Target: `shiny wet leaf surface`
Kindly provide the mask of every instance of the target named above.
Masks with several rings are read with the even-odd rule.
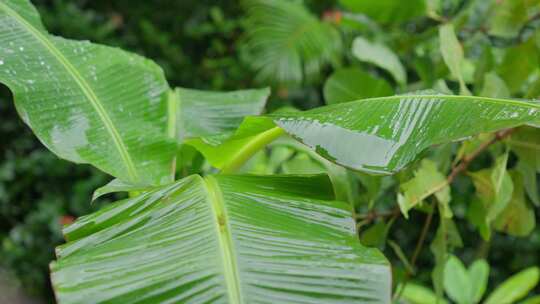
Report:
[[[165,97],[168,86],[161,69],[151,61],[115,48],[107,47],[84,41],[73,41],[50,35],[45,30],[36,11],[29,1],[8,0],[0,2],[0,81],[8,86],[13,93],[16,106],[20,116],[46,146],[60,157],[78,163],[89,163],[114,176],[133,183],[157,184],[170,180],[171,162],[174,155],[174,143],[166,138],[167,112]]]
[[[399,171],[416,158],[418,154],[430,146],[463,139],[476,134],[527,124],[538,124],[540,120],[540,104],[535,102],[463,96],[433,95],[402,95],[388,97],[374,98],[327,106],[304,112],[288,112],[268,115],[274,122],[288,133],[331,161],[353,169],[374,173],[390,174]]]
[[[362,247],[357,238],[349,204],[333,200],[333,192],[328,178],[324,176],[275,176],[269,177],[221,175],[210,177],[191,176],[172,184],[131,199],[118,202],[98,212],[81,218],[64,231],[69,242],[57,249],[58,261],[51,265],[53,282],[59,301],[63,303],[81,303],[90,300],[94,303],[363,303],[389,303],[391,284],[390,268],[382,254],[376,250]]]

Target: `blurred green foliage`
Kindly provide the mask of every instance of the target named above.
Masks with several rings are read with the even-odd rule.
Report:
[[[501,1],[499,7],[487,0],[363,1],[346,0],[338,1],[292,1],[297,15],[318,29],[331,27],[329,37],[317,38],[319,33],[315,31],[313,38],[332,43],[336,28],[339,32],[340,54],[324,54],[324,61],[316,57],[324,50],[299,51],[303,57],[300,65],[273,66],[281,75],[295,75],[292,83],[270,72],[257,76],[266,64],[264,56],[254,56],[248,33],[254,31],[254,26],[281,21],[265,20],[264,12],[256,14],[256,22],[246,16],[247,1],[230,1],[192,0],[176,1],[34,0],[49,31],[68,38],[85,39],[130,50],[155,60],[164,70],[171,85],[200,89],[229,90],[273,85],[273,94],[268,110],[290,105],[302,109],[359,98],[428,89],[465,94],[470,90],[474,95],[526,98],[540,98],[540,33],[540,4],[534,0]],[[0,266],[13,273],[28,292],[53,302],[48,279],[48,264],[54,257],[54,247],[62,243],[61,225],[116,199],[123,198],[121,194],[108,195],[90,205],[92,192],[111,178],[89,166],[75,165],[59,159],[45,149],[17,116],[9,92],[2,87],[0,93]],[[480,258],[486,259],[490,264],[488,291],[518,271],[540,263],[540,229],[537,224],[526,238],[493,232],[488,242],[483,238],[477,223],[471,220],[470,203],[478,199],[473,177],[463,174],[456,177],[451,187],[453,220],[445,228],[461,238],[454,253],[467,265]],[[410,266],[404,257],[412,254],[422,230],[422,224],[434,205],[429,201],[409,213],[409,220],[401,216],[373,218],[360,224],[362,241],[372,246],[381,247],[394,266],[397,281],[402,279]],[[414,186],[414,172],[423,165],[419,162],[394,177],[373,177],[351,172],[358,195],[357,213],[387,212],[397,205],[396,194]],[[326,171],[311,155],[278,143],[270,150],[255,156],[246,166],[245,171],[256,173],[314,173]],[[429,168],[430,174],[437,176],[451,168],[453,155],[468,152],[484,139],[476,138],[462,144],[450,144],[429,150],[423,155],[436,163],[438,168]],[[430,250],[420,250],[415,267],[414,280],[428,286],[436,260]],[[471,172],[492,168],[499,157],[507,151],[502,144],[495,144],[468,167]],[[510,151],[505,168],[524,171],[519,149]],[[426,242],[437,246],[439,220],[433,218],[434,224],[427,232]],[[195,159],[185,173],[197,172],[204,164],[195,154],[185,162]],[[446,55],[440,50],[439,40],[448,48],[463,49]],[[353,72],[365,81],[359,82],[346,76]],[[283,28],[294,30],[293,17],[282,19],[292,23]],[[260,55],[271,56],[272,52],[258,50]],[[305,48],[306,42],[299,41],[298,49]],[[540,222],[539,213],[536,206],[536,223]],[[349,85],[353,90],[337,91]],[[277,39],[288,39],[286,34]],[[362,84],[373,87],[362,89]],[[316,61],[310,69],[310,60]]]
[[[163,67],[171,84],[217,90],[247,87],[251,85],[251,73],[240,63],[237,46],[242,24],[240,7],[231,1],[217,5],[215,1],[80,1],[58,0],[54,1],[32,1],[38,8],[45,24],[51,32],[68,38],[89,40],[130,50],[153,59]],[[51,302],[53,298],[48,275],[48,264],[54,257],[54,247],[62,243],[61,225],[70,221],[75,217],[92,212],[108,202],[125,197],[119,193],[90,204],[92,192],[109,181],[110,177],[90,166],[73,164],[57,158],[44,147],[17,116],[9,91],[4,87],[0,87],[0,266],[16,276],[26,291]]]

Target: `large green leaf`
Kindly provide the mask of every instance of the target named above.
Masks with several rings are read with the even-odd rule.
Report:
[[[268,115],[274,122],[288,133],[313,149],[326,158],[338,164],[354,169],[377,173],[390,173],[397,172],[414,159],[421,152],[429,146],[462,139],[479,133],[495,131],[504,128],[509,128],[528,123],[535,124],[540,122],[540,104],[533,102],[465,96],[431,95],[411,95],[374,98],[326,106],[304,112],[283,112]]]
[[[182,139],[187,138],[191,138],[229,135],[234,132],[241,123],[245,116],[261,114],[263,110],[270,92],[269,88],[263,89],[242,90],[227,92],[213,92],[182,88],[176,88],[177,108],[176,123],[177,138]]]
[[[87,41],[75,41],[49,35],[41,23],[38,13],[28,0],[6,0],[0,2],[0,81],[8,86],[13,93],[17,110],[23,119],[47,147],[62,158],[79,163],[89,163],[125,181],[150,184],[158,184],[171,179],[171,164],[175,149],[174,143],[168,140],[166,127],[167,115],[166,94],[168,87],[161,69],[152,62],[141,57],[114,48],[93,44]]]
[[[525,124],[540,124],[540,103],[481,97],[419,94],[373,98],[331,105],[303,112],[295,111],[284,111],[268,114],[264,117],[249,117],[244,120],[236,132],[226,140],[213,142],[202,139],[189,140],[188,143],[199,149],[214,166],[221,169],[234,168],[269,142],[282,135],[282,129],[324,157],[338,164],[357,170],[375,173],[393,173],[399,171],[429,146],[458,140],[477,134]],[[272,121],[280,127],[276,128]]]
[[[322,68],[326,65],[337,61],[342,47],[342,42],[338,31],[329,23],[320,21],[317,17],[312,14],[299,1],[245,0],[243,2],[248,14],[248,21],[246,46],[249,56],[246,62],[259,73],[257,77],[262,80],[275,82],[281,84],[299,84],[305,80],[311,80],[318,77]]]
[[[323,176],[274,176],[268,177],[223,175],[206,177],[192,176],[134,198],[115,203],[91,215],[82,217],[64,231],[69,242],[57,249],[58,261],[51,264],[53,285],[60,303],[311,303],[390,303],[390,267],[378,250],[363,248],[357,238],[349,204],[333,200],[333,194],[328,178]]]

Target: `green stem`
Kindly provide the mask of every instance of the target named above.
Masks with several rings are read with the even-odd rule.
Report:
[[[231,161],[222,168],[221,173],[232,173],[237,170],[257,152],[263,148],[268,144],[284,134],[284,130],[278,127],[273,128],[268,130],[257,135],[251,140],[234,155]]]

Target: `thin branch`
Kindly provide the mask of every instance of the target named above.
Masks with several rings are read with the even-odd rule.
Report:
[[[425,220],[421,233],[414,250],[413,254],[409,263],[414,271],[416,267],[416,262],[425,242],[426,237],[432,222],[435,206],[432,207]],[[406,269],[405,276],[402,283],[400,288],[394,296],[394,300],[398,300],[401,296],[410,278],[416,274]]]
[[[414,269],[418,257],[423,247],[424,242],[432,222],[435,207],[433,207],[428,214],[424,223],[424,225],[422,229],[421,234],[417,242],[415,249],[411,258],[411,262],[410,263],[413,268]]]
[[[451,184],[458,175],[466,170],[472,161],[493,144],[509,136],[515,129],[507,129],[496,132],[494,138],[481,144],[479,147],[470,154],[463,157],[462,161],[456,166],[452,170],[450,174],[448,175],[447,180],[448,184]]]
[[[495,143],[500,141],[511,135],[515,129],[507,129],[496,132],[493,138],[481,144],[478,148],[468,155],[464,156],[460,163],[454,167],[452,169],[446,180],[446,185],[450,185],[458,175],[467,170],[468,167],[473,160]],[[416,262],[422,250],[428,232],[431,225],[435,208],[432,208],[425,220],[422,230],[411,258],[410,264],[414,270]],[[378,217],[393,216],[395,211],[399,214],[400,209],[397,207],[388,212],[383,212],[377,213],[376,211],[372,211],[364,215],[359,215],[360,218],[364,218],[364,221],[371,221]],[[414,274],[409,271],[406,271],[404,280],[400,288],[394,296],[394,300],[399,299],[408,281]]]

